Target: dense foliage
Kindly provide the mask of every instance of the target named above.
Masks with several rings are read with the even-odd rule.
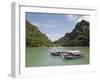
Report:
[[[30,22],[26,20],[26,46],[29,47],[50,47],[55,45],[50,41],[46,35],[39,31],[39,30],[36,26],[31,24]]]
[[[56,46],[89,46],[89,22],[85,21],[87,20],[82,20],[82,21],[77,23],[75,27],[76,28],[72,30],[72,32],[64,34],[66,35],[53,43],[56,44]]]

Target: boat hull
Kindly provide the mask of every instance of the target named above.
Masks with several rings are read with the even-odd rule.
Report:
[[[63,60],[64,59],[76,59],[84,57],[83,56],[82,52],[81,54],[80,51],[68,51],[66,52],[51,52],[51,55],[56,56],[61,56]]]
[[[55,56],[59,56],[63,53],[59,52],[54,52],[52,53],[51,51],[51,55]]]
[[[81,55],[77,56],[63,56],[64,59],[78,59],[83,57],[82,53]]]

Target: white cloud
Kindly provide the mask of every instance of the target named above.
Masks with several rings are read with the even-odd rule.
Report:
[[[32,22],[32,24],[37,26],[41,26],[41,24],[36,22]]]
[[[60,23],[58,24],[50,24],[44,23],[46,24],[42,24],[43,27],[50,28],[62,27],[64,25]]]
[[[42,26],[48,28],[53,27],[49,24],[42,24]]]
[[[77,15],[66,15],[66,18],[70,20],[68,21],[76,21],[78,17]]]
[[[52,20],[48,20],[44,22],[44,23],[32,22],[32,24],[37,26],[39,27],[43,26],[42,27],[50,28],[61,27],[65,24],[60,23],[57,21]]]
[[[51,20],[47,20],[46,23],[48,24],[52,24],[57,23],[57,21]]]
[[[55,20],[46,20],[48,21],[44,21],[46,22],[42,24],[43,27],[52,28],[59,27],[63,27],[61,26],[65,25]]]
[[[66,18],[70,21],[80,22],[82,20],[90,21],[90,17],[88,16],[81,15],[83,16],[79,15],[66,15]]]
[[[90,16],[82,16],[75,22],[80,22],[82,20],[90,21]]]

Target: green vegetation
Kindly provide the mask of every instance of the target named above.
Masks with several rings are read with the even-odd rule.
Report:
[[[36,26],[31,24],[30,22],[26,20],[26,46],[29,47],[50,47],[55,45],[50,41],[46,35],[39,31],[39,30]]]
[[[82,20],[82,21],[77,23],[75,27],[75,29],[73,29],[73,31],[69,33],[66,33],[65,36],[54,42],[55,45],[56,43],[56,46],[89,46],[89,22],[85,21],[87,20]]]
[[[37,28],[37,26],[33,25],[28,21],[26,19],[26,46],[29,47],[45,47],[60,46],[89,46],[89,22],[85,21],[87,20],[82,20],[82,21],[77,23],[75,27],[72,31],[73,32],[67,33],[63,36],[65,37],[63,37],[58,40],[54,42],[51,42],[46,35],[47,34],[44,34],[38,30],[40,29]]]

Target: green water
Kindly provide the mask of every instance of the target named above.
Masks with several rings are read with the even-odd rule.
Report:
[[[43,66],[51,66],[66,65],[78,65],[85,64],[89,64],[89,47],[55,47],[45,48],[41,48],[27,47],[26,50],[26,67],[30,67]],[[67,51],[68,50],[79,50],[82,54],[83,52],[84,57],[83,58],[75,59],[71,59],[63,60],[61,57],[55,56],[50,55],[50,52],[57,51]]]

